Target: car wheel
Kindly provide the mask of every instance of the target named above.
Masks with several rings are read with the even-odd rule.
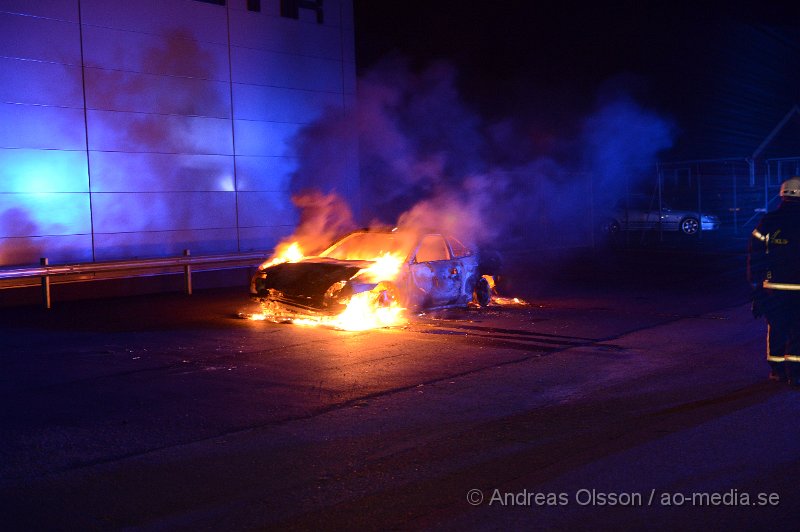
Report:
[[[488,306],[491,301],[492,294],[491,293],[492,290],[490,285],[486,278],[482,277],[476,281],[473,290],[473,302],[477,303],[481,307]]]
[[[680,225],[680,229],[681,233],[687,236],[691,236],[695,235],[699,232],[700,228],[700,223],[698,219],[694,217],[686,217],[681,221]]]
[[[381,282],[374,290],[376,303],[378,307],[389,307],[398,301],[398,296],[397,291],[394,285],[388,282]]]

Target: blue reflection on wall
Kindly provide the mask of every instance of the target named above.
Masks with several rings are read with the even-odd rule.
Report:
[[[88,176],[85,152],[54,150],[6,149],[0,151],[0,192],[9,193],[84,192],[88,192]]]
[[[0,83],[0,265],[34,263],[46,255],[53,263],[179,254],[185,248],[204,253],[270,248],[295,222],[286,184],[295,165],[286,141],[302,124],[316,118],[324,106],[341,100],[342,64],[329,50],[341,50],[339,28],[304,25],[254,12],[232,12],[232,35],[249,40],[229,47],[225,6],[172,0],[142,5],[124,0],[83,0],[79,19],[77,2],[13,2],[13,11],[0,0],[0,68],[9,74]],[[286,50],[275,49],[274,35],[286,34],[286,24],[296,24],[289,33],[297,37],[280,43]],[[326,67],[309,69],[309,61]],[[235,64],[231,80],[230,56]],[[281,68],[264,68],[277,62]]]
[[[38,256],[47,256],[56,261],[91,260],[91,226],[88,187],[88,178],[85,152],[55,150],[1,149],[0,154],[0,250],[0,262],[5,264],[28,263],[38,260]]]

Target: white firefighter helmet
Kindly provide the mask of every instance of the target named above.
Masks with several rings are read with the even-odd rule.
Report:
[[[796,199],[800,199],[800,177],[795,176],[788,179],[781,184],[780,193],[780,197],[785,198]]]

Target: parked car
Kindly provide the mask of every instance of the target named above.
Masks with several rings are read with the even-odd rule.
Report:
[[[619,199],[615,207],[604,221],[601,228],[603,232],[613,235],[622,231],[647,230],[657,230],[675,232],[688,236],[696,235],[700,231],[711,231],[719,229],[720,221],[718,217],[714,215],[697,213],[697,211],[672,209],[662,201],[659,208],[659,203],[657,198],[641,195],[635,195]]]
[[[370,291],[377,303],[387,305],[396,302],[403,307],[414,310],[466,306],[473,301],[482,306],[488,305],[491,299],[491,288],[479,270],[479,255],[455,238],[438,233],[420,233],[398,230],[361,230],[346,235],[317,256],[303,258],[297,261],[262,265],[252,278],[250,290],[251,296],[263,302],[276,303],[291,310],[335,315],[342,312],[353,295]]]

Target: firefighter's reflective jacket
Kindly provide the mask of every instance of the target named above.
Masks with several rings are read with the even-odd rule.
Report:
[[[782,290],[800,291],[800,200],[784,200],[777,210],[767,213],[753,232],[749,244],[748,267],[748,278],[753,285],[773,290]]]

